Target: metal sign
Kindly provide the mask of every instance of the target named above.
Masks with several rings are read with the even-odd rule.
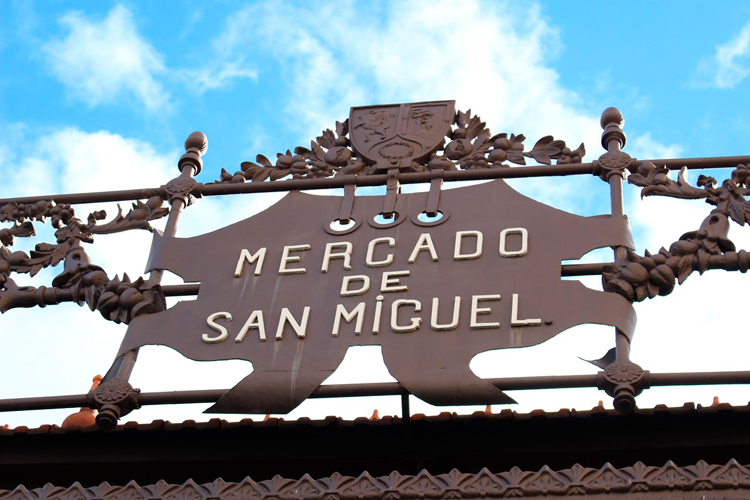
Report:
[[[385,197],[357,196],[351,216],[351,228],[331,235],[330,225],[340,211],[342,198],[293,192],[259,215],[211,233],[190,239],[155,237],[149,268],[170,270],[187,281],[201,283],[197,300],[179,304],[161,313],[137,317],[131,323],[121,349],[122,354],[145,344],[165,344],[196,360],[242,359],[252,361],[254,370],[209,410],[214,412],[287,413],[304,400],[338,367],[350,345],[381,345],[387,369],[411,393],[434,405],[510,403],[511,399],[468,369],[474,355],[492,349],[528,346],[544,342],[563,330],[584,323],[612,325],[631,335],[636,319],[630,303],[619,295],[587,289],[578,281],[560,280],[561,260],[578,258],[593,249],[606,246],[633,245],[625,218],[581,217],[556,210],[517,193],[501,179],[489,183],[441,192],[438,220],[423,223],[428,193],[399,195],[392,221],[377,223]]]

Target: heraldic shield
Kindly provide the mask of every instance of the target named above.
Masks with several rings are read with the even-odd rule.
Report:
[[[337,368],[351,345],[381,345],[386,367],[406,390],[431,404],[446,405],[513,403],[512,399],[487,381],[476,376],[469,367],[472,357],[489,350],[537,345],[576,325],[590,323],[615,326],[630,336],[636,327],[633,306],[621,295],[588,289],[578,281],[561,280],[561,261],[579,258],[595,248],[633,245],[626,217],[604,216],[584,217],[560,211],[521,195],[501,180],[441,192],[439,221],[425,223],[419,219],[427,204],[428,193],[400,194],[394,221],[382,225],[375,217],[382,211],[384,196],[356,196],[352,212],[353,225],[347,230],[331,231],[331,222],[338,217],[343,197],[310,195],[294,190],[262,213],[210,233],[185,239],[155,235],[148,269],[168,269],[189,282],[201,282],[196,301],[182,301],[163,312],[134,318],[122,343],[120,354],[147,344],[167,345],[195,360],[245,359],[252,362],[254,371],[223,395],[208,412],[245,413],[288,413],[313,393]]]
[[[350,113],[351,145],[359,156],[375,166],[376,170],[399,167],[404,168],[411,166],[413,161],[419,164],[436,151],[448,133],[455,114],[455,101],[436,101],[430,102],[359,107],[352,107]]]

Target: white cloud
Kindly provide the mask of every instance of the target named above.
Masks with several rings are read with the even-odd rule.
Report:
[[[128,9],[118,4],[108,14],[101,22],[90,20],[75,11],[60,18],[60,23],[70,31],[65,38],[48,41],[44,48],[49,67],[56,77],[66,85],[71,96],[93,106],[117,102],[130,98],[140,101],[147,110],[152,112],[165,109],[169,104],[169,96],[156,77],[165,71],[161,55],[138,34],[132,15]]]
[[[180,174],[176,165],[179,155],[177,148],[168,155],[158,151],[149,143],[104,131],[90,133],[74,128],[65,128],[41,137],[27,145],[15,174],[16,182],[10,189],[19,195],[48,193],[87,192],[93,191],[131,189],[144,187],[144,181],[149,186],[157,186]],[[32,177],[36,180],[34,184],[24,181]]]
[[[639,159],[662,159],[677,158],[681,156],[683,152],[683,148],[675,144],[665,145],[653,139],[649,131],[644,134],[636,137],[628,142],[627,146],[627,150],[630,155]]]
[[[258,74],[256,70],[243,67],[245,61],[230,61],[214,64],[209,68],[203,68],[199,70],[186,71],[188,84],[200,95],[209,90],[215,90],[229,87],[236,79],[247,78],[257,81]]]
[[[748,56],[750,52],[750,21],[740,31],[737,35],[724,44],[717,46],[714,54],[709,58],[702,59],[698,64],[696,87],[711,87],[721,89],[730,89],[742,82],[750,73],[750,60]]]
[[[383,9],[383,22],[374,22],[372,13],[362,13],[356,5],[347,3],[320,8],[275,10],[275,4],[250,7],[232,15],[220,39],[223,45],[249,51],[272,51],[280,60],[293,93],[288,112],[300,119],[308,137],[318,132],[321,125],[343,118],[352,104],[422,100],[457,99],[461,109],[473,108],[493,125],[521,126],[530,139],[550,133],[585,136],[585,131],[598,130],[597,118],[582,111],[582,99],[559,84],[557,74],[547,66],[550,56],[561,49],[556,30],[545,22],[537,8],[519,8],[512,4],[462,3],[444,1],[433,4],[426,10],[420,2],[393,2]],[[289,29],[289,18],[306,19],[305,29]]]
[[[550,58],[562,48],[556,29],[548,24],[537,7],[520,7],[514,3],[465,2],[460,4],[448,1],[432,3],[427,10],[424,3],[398,1],[380,5],[376,12],[363,12],[362,7],[351,3],[340,3],[323,7],[279,9],[274,2],[247,7],[230,16],[222,33],[214,43],[250,57],[271,53],[276,57],[286,78],[289,96],[286,112],[301,144],[347,117],[350,106],[380,103],[456,99],[459,109],[473,111],[485,120],[493,132],[524,133],[529,149],[541,137],[552,134],[575,148],[584,141],[592,158],[601,155],[599,115],[588,111],[582,98],[560,84],[558,75],[550,66]],[[574,179],[542,180],[518,187],[528,194],[570,210],[581,202],[569,203],[566,199],[571,190],[579,191],[581,182],[591,186],[600,181],[579,178]],[[289,19],[305,19],[305,29],[290,29]]]
[[[8,173],[5,182],[7,192],[18,196],[109,191],[160,186],[179,174],[176,164],[180,154],[177,149],[168,153],[159,152],[148,143],[103,131],[89,133],[73,128],[66,128],[36,139],[21,142],[12,156],[17,166],[13,173]],[[94,262],[103,267],[114,276],[126,272],[132,277],[140,276],[143,272],[151,236],[147,231],[131,231],[120,234],[97,236],[95,245],[87,245],[86,249]],[[100,203],[75,206],[78,217],[85,220],[89,213],[98,210],[106,210],[109,221],[116,213],[116,203]],[[131,202],[123,202],[122,206],[124,213],[129,210]],[[24,151],[25,157],[19,158],[19,151]]]
[[[573,149],[585,142],[588,162],[602,155],[599,113],[588,110],[583,98],[560,83],[559,75],[551,66],[553,56],[562,49],[557,30],[547,22],[538,7],[519,6],[515,3],[470,1],[459,4],[449,1],[435,2],[427,10],[422,3],[396,1],[382,5],[383,20],[373,21],[373,14],[347,2],[315,9],[293,8],[280,9],[272,2],[241,9],[230,17],[213,45],[250,58],[254,53],[271,52],[278,59],[283,74],[288,75],[289,98],[286,110],[302,144],[346,117],[350,106],[381,103],[455,99],[460,110],[471,110],[485,120],[493,133],[506,132],[526,135],[527,150],[541,137],[551,135],[563,140]],[[602,213],[609,209],[606,185],[592,176],[577,176],[570,178],[514,180],[511,185],[525,194],[568,211],[587,214]],[[647,135],[632,137],[627,149],[634,157],[646,152],[670,154],[678,150],[661,148]],[[288,19],[306,19],[305,30],[289,29]],[[576,194],[582,192],[592,193],[584,198]]]
[[[245,8],[237,15],[231,16],[225,23],[223,30],[212,42],[212,57],[208,58],[205,66],[195,70],[183,69],[188,86],[200,95],[207,91],[227,88],[234,84],[236,80],[246,78],[257,82],[258,76],[258,71],[249,61],[248,53],[241,41],[247,29],[248,18],[252,18],[251,13],[258,10],[254,7]]]

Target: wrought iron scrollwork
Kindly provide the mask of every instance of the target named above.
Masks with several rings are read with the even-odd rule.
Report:
[[[74,209],[69,204],[56,204],[52,201],[42,201],[32,204],[11,203],[0,207],[0,222],[12,222],[14,226],[0,230],[0,313],[18,307],[44,306],[70,300],[81,305],[86,304],[93,310],[98,310],[107,320],[126,323],[140,314],[156,312],[165,308],[164,294],[158,285],[148,288],[141,277],[132,283],[126,274],[121,280],[117,275],[111,280],[101,267],[92,264],[81,243],[93,243],[93,235],[110,234],[135,229],[154,230],[149,222],[166,216],[170,210],[162,206],[164,201],[160,196],[154,196],[145,202],[136,201],[126,215],[118,205],[118,214],[108,222],[100,224],[107,217],[104,211],[91,212],[85,223],[76,217]],[[10,248],[15,242],[15,237],[30,237],[36,234],[32,221],[44,222],[49,219],[55,229],[56,244],[40,243],[28,254],[22,251],[11,252]],[[62,272],[52,280],[52,287],[19,287],[10,277],[13,272],[35,275],[44,268],[58,265],[60,261],[64,263]]]
[[[690,186],[687,181],[686,169],[682,169],[676,182],[671,179],[667,168],[657,166],[650,162],[644,162],[627,178],[630,183],[643,188],[641,192],[641,197],[652,196],[665,196],[683,199],[705,199],[707,203],[715,206],[718,212],[725,215],[741,225],[750,222],[750,203],[746,198],[750,193],[749,179],[750,171],[746,165],[741,164],[736,167],[729,178],[724,180],[720,186],[714,177],[699,175],[697,182],[697,187]]]
[[[541,164],[550,165],[554,160],[558,164],[581,163],[586,152],[583,142],[577,149],[571,150],[564,141],[548,136],[539,139],[529,151],[524,148],[525,136],[503,133],[492,135],[485,122],[469,111],[456,113],[450,131],[440,148],[423,163],[412,162],[409,170],[414,172],[434,169],[453,170],[466,170],[484,168],[508,168],[508,162],[522,165],[526,165],[526,158],[530,158]],[[335,132],[327,128],[312,144],[310,148],[300,147],[278,154],[275,163],[263,155],[257,155],[256,162],[242,162],[240,170],[231,173],[223,168],[217,183],[233,183],[274,181],[290,176],[296,179],[329,177],[350,174],[368,174],[376,172],[374,168],[358,157],[349,140],[350,125],[348,119],[343,122],[337,122]]]
[[[643,162],[628,178],[629,183],[642,187],[641,196],[666,196],[681,199],[703,199],[715,207],[703,222],[699,230],[686,233],[677,241],[671,244],[668,249],[662,248],[655,255],[646,251],[643,257],[629,250],[625,259],[608,267],[603,274],[603,283],[606,290],[618,293],[631,301],[640,301],[660,295],[667,295],[672,292],[676,283],[682,284],[692,272],[697,271],[701,274],[710,269],[719,269],[746,272],[750,264],[750,254],[744,250],[736,251],[735,245],[727,238],[730,219],[741,225],[750,222],[750,203],[746,198],[750,193],[750,189],[747,184],[750,173],[746,165],[739,165],[719,187],[716,178],[700,175],[695,188],[687,182],[686,169],[682,169],[676,181],[671,179],[667,168],[657,166],[650,162]]]
[[[673,291],[676,283],[682,284],[692,272],[697,271],[701,274],[710,269],[722,269],[732,271],[746,272],[750,264],[750,254],[744,250],[736,251],[734,244],[726,237],[729,225],[727,217],[715,209],[704,221],[699,230],[686,233],[668,249],[662,248],[655,255],[647,251],[643,257],[629,250],[626,261],[608,266],[603,274],[603,282],[605,290],[618,293],[631,301],[640,301],[660,295],[667,295]]]

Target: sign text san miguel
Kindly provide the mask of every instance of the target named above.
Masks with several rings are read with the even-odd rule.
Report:
[[[583,323],[609,324],[631,333],[635,323],[631,305],[618,295],[588,289],[576,281],[560,280],[560,261],[577,258],[597,247],[631,244],[624,219],[578,217],[552,209],[520,195],[500,179],[486,184],[441,192],[442,223],[430,225],[415,222],[426,207],[427,193],[399,195],[397,221],[382,225],[369,222],[382,210],[383,197],[356,197],[352,219],[365,221],[343,235],[325,231],[340,209],[341,198],[293,192],[261,214],[207,235],[188,239],[156,237],[150,267],[170,270],[186,280],[202,283],[196,302],[183,302],[159,314],[136,318],[130,325],[122,352],[150,343],[169,345],[194,360],[245,359],[253,362],[254,372],[216,404],[215,411],[288,412],[303,400],[336,369],[350,345],[381,345],[386,365],[393,376],[416,396],[435,404],[482,404],[508,402],[507,396],[472,373],[468,362],[478,353],[492,349],[535,345],[570,327]],[[251,397],[262,390],[263,398]]]
[[[103,224],[103,214],[92,214],[84,224],[60,197],[0,205],[1,220],[14,222],[12,228],[0,230],[0,310],[70,301],[85,303],[108,319],[129,324],[115,363],[95,394],[103,427],[138,405],[138,393],[127,381],[140,346],[151,344],[167,345],[199,361],[241,359],[253,362],[253,372],[232,388],[217,395],[209,412],[287,413],[313,394],[340,364],[350,346],[381,345],[386,366],[401,389],[435,405],[497,404],[514,402],[492,382],[477,377],[468,366],[473,357],[488,350],[534,346],[576,325],[592,323],[616,327],[613,354],[594,362],[604,370],[594,384],[612,395],[618,410],[632,409],[635,396],[656,378],[630,361],[628,349],[636,324],[632,303],[668,293],[694,270],[721,269],[747,271],[750,258],[726,239],[729,218],[745,224],[747,170],[742,164],[720,188],[714,180],[691,188],[683,177],[672,182],[665,166],[633,159],[621,150],[626,141],[620,112],[610,107],[602,117],[604,155],[592,163],[581,163],[586,149],[571,150],[563,141],[544,136],[528,151],[522,135],[491,134],[478,117],[456,111],[453,100],[353,108],[349,119],[310,144],[277,156],[275,163],[260,155],[233,174],[223,170],[218,181],[202,185],[192,178],[200,172],[207,139],[200,132],[190,136],[179,164],[181,175],[160,189],[144,190],[131,211]],[[703,199],[715,207],[702,227],[657,253],[636,254],[623,208],[621,188],[627,170],[630,182],[644,188],[643,194]],[[588,218],[557,210],[514,191],[503,177],[594,174],[610,185],[612,213]],[[195,238],[176,237],[177,215],[199,197],[272,190],[288,192],[282,200],[253,217]],[[170,214],[165,233],[155,232],[145,278],[112,278],[89,261],[82,243],[90,243],[95,235],[133,229],[151,229],[150,221]],[[41,244],[29,255],[7,250],[15,237],[33,236],[32,222],[49,218],[57,228],[57,245]],[[64,260],[64,270],[49,287],[18,287],[10,274],[31,273]],[[613,263],[561,265],[602,246],[614,248]],[[605,291],[592,290],[562,275],[601,274]],[[187,285],[172,288],[159,284],[165,269],[181,276]],[[166,308],[165,296],[197,293],[197,298]],[[427,192],[401,193],[402,183],[429,182]],[[443,190],[445,181],[485,179],[489,182]],[[343,196],[307,194],[300,190],[343,188]],[[379,195],[356,195],[357,186],[385,186]],[[524,164],[528,158],[542,165],[510,169],[510,163]]]

